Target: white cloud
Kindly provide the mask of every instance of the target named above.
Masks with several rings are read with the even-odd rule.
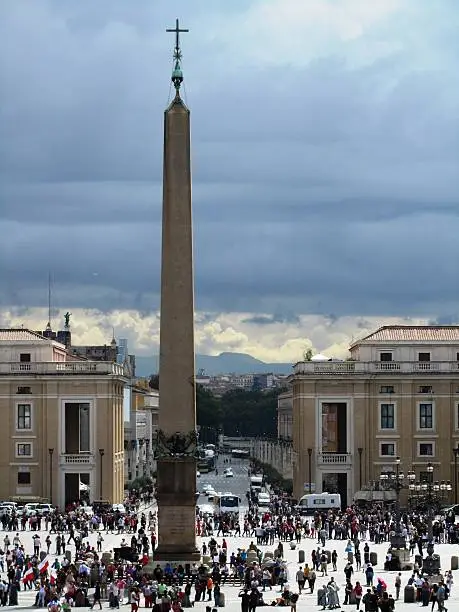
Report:
[[[309,348],[329,356],[344,358],[352,341],[369,333],[384,324],[426,324],[426,319],[411,319],[371,317],[344,317],[333,319],[318,315],[302,315],[297,322],[261,324],[250,322],[251,313],[196,313],[196,352],[203,354],[216,355],[226,351],[245,353],[267,362],[295,362],[301,360],[305,350]],[[159,315],[155,313],[143,316],[134,310],[105,313],[94,310],[73,309],[71,320],[72,340],[75,345],[101,345],[110,343],[114,329],[117,338],[128,338],[130,351],[138,355],[148,355],[157,354],[159,349]],[[36,330],[42,330],[47,317],[46,309],[35,308],[24,313],[11,311],[4,312],[0,320],[2,327],[25,327]],[[56,314],[52,328],[57,329],[65,311]]]

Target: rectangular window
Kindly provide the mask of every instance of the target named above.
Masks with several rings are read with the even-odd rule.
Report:
[[[31,476],[30,472],[24,472],[20,471],[22,472],[18,472],[17,480],[17,484],[20,485],[30,485],[31,483]]]
[[[420,386],[419,391],[420,394],[427,394],[432,393],[432,386],[427,386],[423,385],[425,386]]]
[[[381,386],[380,389],[380,393],[385,394],[390,394],[394,393],[394,386],[389,386],[385,385],[387,386]]]
[[[391,362],[392,360],[392,352],[381,352],[380,355],[380,361],[383,362]]]
[[[431,403],[421,403],[419,406],[419,429],[433,429],[433,407]]]
[[[421,362],[429,362],[430,360],[430,353],[428,352],[420,352],[418,355],[418,361]]]
[[[90,452],[90,406],[89,402],[65,402],[65,452],[68,454],[74,454]]]
[[[395,429],[395,408],[394,404],[380,404],[380,429]]]
[[[395,456],[395,443],[381,443],[380,446],[380,456],[384,457],[387,456]]]
[[[23,386],[19,386],[17,392],[17,394],[31,394],[31,387]]]
[[[32,447],[31,443],[17,443],[16,448],[16,453],[17,457],[31,457],[32,455]]]
[[[430,457],[434,456],[434,443],[420,442],[418,444],[418,456],[423,457]]]
[[[32,430],[31,415],[31,404],[17,404],[17,430]]]
[[[30,363],[31,361],[31,354],[29,353],[21,353],[20,356],[20,362],[23,363]]]

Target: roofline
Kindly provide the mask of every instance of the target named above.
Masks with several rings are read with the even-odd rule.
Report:
[[[383,325],[364,337],[360,339],[355,341],[349,346],[349,350],[352,350],[353,348],[362,344],[376,334],[381,331],[389,329],[391,330],[400,329],[452,329],[459,330],[459,325]],[[410,343],[417,342],[425,342],[420,340],[416,341],[402,340],[396,340],[397,343],[404,342]],[[382,342],[387,343],[387,341],[375,340],[375,342]],[[447,341],[437,341],[440,342],[455,342],[454,341]]]
[[[33,343],[36,339],[45,343],[49,346],[55,346],[65,351],[67,350],[65,344],[64,344],[46,336],[34,330],[27,328],[21,327],[19,328],[0,328],[0,335],[2,332],[19,333],[25,332],[35,337],[33,338],[29,338],[13,340],[2,340],[0,337],[0,342],[7,344],[20,344],[27,345]]]
[[[39,339],[47,340],[51,340],[45,336],[44,335],[37,332],[28,328],[22,327],[16,328],[18,327],[13,327],[11,328],[0,328],[0,333],[3,332],[27,332],[35,336]]]

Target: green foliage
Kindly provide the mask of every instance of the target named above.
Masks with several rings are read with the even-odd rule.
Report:
[[[275,488],[285,492],[289,495],[292,495],[293,489],[293,481],[290,479],[284,479],[280,473],[274,468],[269,464],[263,463],[259,461],[252,458],[252,463],[254,467],[255,472],[264,474],[268,482]]]
[[[148,382],[150,389],[157,390],[159,390],[159,375],[155,374],[153,374],[150,376],[149,383]]]
[[[151,487],[153,484],[153,479],[150,477],[146,476],[142,476],[135,479],[127,485],[127,486],[129,490],[136,489],[137,491],[141,491]]]
[[[250,391],[239,389],[229,391],[221,397],[216,397],[208,390],[199,385],[196,390],[197,402],[197,423],[203,428],[221,429],[226,436],[240,436],[275,435],[277,428],[277,397],[285,389],[277,389],[270,391],[250,390]]]

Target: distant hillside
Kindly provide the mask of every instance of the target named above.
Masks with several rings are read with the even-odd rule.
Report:
[[[196,354],[196,371],[203,369],[207,375],[214,375],[232,373],[238,374],[251,373],[267,373],[271,372],[279,374],[290,374],[292,370],[292,363],[266,363],[247,354],[239,353],[224,352],[217,356],[204,355]],[[157,373],[159,368],[159,355],[136,357],[136,375],[140,377],[146,377],[153,373]]]

